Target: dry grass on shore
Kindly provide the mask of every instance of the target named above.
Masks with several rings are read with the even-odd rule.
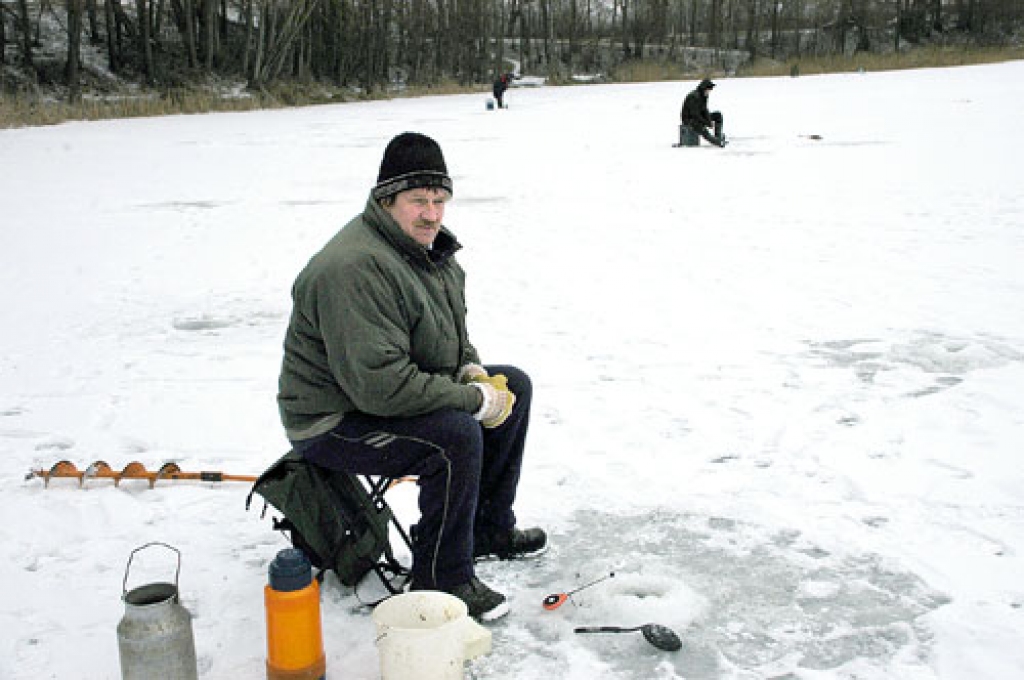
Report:
[[[1000,62],[1024,59],[1024,47],[936,47],[919,48],[905,52],[881,54],[860,52],[848,57],[837,55],[821,57],[792,58],[784,62],[762,59],[744,66],[738,75],[747,77],[793,75],[805,75],[867,71],[879,71],[921,68],[935,68]]]

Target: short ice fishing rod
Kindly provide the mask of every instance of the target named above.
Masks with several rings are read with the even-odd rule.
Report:
[[[580,591],[615,576],[614,571],[607,575],[593,581],[571,591],[551,594],[544,598],[543,603],[543,607],[548,610],[553,610],[557,609],[568,600],[570,596]]]

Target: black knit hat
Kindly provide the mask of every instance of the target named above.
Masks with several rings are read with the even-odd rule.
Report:
[[[398,135],[391,140],[385,150],[381,164],[376,185],[372,193],[374,199],[379,200],[410,189],[423,188],[442,188],[453,194],[452,182],[447,173],[447,168],[440,146],[431,138],[418,133],[407,132]]]
[[[698,84],[698,89],[705,90],[712,89],[715,87],[715,83],[708,79],[704,79]]]

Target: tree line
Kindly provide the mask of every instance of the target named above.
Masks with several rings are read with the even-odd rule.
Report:
[[[686,47],[745,51],[751,58],[833,54],[900,48],[900,44],[955,34],[986,41],[999,41],[1024,22],[1024,3],[1019,0],[62,0],[0,0],[0,59],[42,78],[55,77],[35,67],[44,27],[57,25],[67,38],[62,78],[76,98],[81,77],[83,40],[104,54],[107,68],[113,73],[139,77],[154,86],[186,83],[206,74],[244,79],[253,89],[278,80],[321,81],[370,91],[397,82],[426,85],[449,81],[467,84],[486,82],[517,64],[523,71],[552,75],[578,70],[605,70],[624,60],[651,56],[676,60]]]

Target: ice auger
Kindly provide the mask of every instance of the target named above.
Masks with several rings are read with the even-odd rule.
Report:
[[[52,478],[78,478],[80,488],[90,479],[113,479],[116,487],[124,479],[144,479],[148,481],[149,487],[153,488],[157,481],[164,480],[174,481],[189,480],[208,482],[220,482],[233,481],[253,483],[258,477],[249,475],[236,475],[212,471],[190,472],[183,471],[176,463],[166,462],[156,471],[150,471],[140,462],[132,461],[119,471],[112,469],[109,464],[101,460],[91,463],[83,472],[68,460],[61,460],[48,469],[34,469],[27,474],[26,480],[38,477],[44,478],[44,486],[48,486]]]

